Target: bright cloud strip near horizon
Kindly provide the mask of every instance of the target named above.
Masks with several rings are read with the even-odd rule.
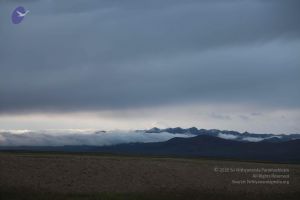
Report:
[[[0,132],[0,146],[53,146],[76,145],[86,145],[101,146],[119,144],[125,143],[144,142],[159,142],[168,140],[174,137],[190,137],[193,135],[185,134],[158,133],[150,133],[131,131],[133,132],[117,131],[110,131],[105,133],[99,132],[92,132],[81,130],[70,130],[66,131],[62,130],[58,131],[53,130],[49,131],[45,130],[39,131],[31,131],[20,133],[16,133],[12,131]]]
[[[61,129],[63,130],[68,129],[72,130],[77,129],[86,131],[88,128],[90,131],[99,130],[113,130],[117,129],[126,130],[149,129],[155,126],[163,128],[180,126],[186,128],[194,126],[207,129],[234,130],[242,132],[246,131],[254,133],[268,133],[281,134],[300,133],[298,125],[300,118],[299,110],[269,110],[259,107],[245,107],[234,105],[217,106],[213,104],[203,106],[195,104],[188,104],[186,105],[173,105],[151,108],[130,109],[118,111],[87,112],[55,113],[41,113],[6,115],[0,115],[0,125],[1,129],[21,129],[30,130]]]
[[[265,133],[300,133],[300,127],[300,62],[299,55],[300,47],[299,0],[280,1],[254,0],[237,1],[233,0],[154,0],[150,1],[144,0],[111,1],[101,0],[63,0],[59,1],[37,0],[23,1],[25,8],[31,11],[22,24],[15,26],[9,20],[10,13],[21,1],[0,1],[0,129],[27,129],[31,130],[58,129],[140,129],[155,127],[172,127],[176,126],[225,129]]]

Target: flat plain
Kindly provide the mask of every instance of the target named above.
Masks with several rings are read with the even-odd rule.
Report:
[[[46,153],[2,152],[0,156],[0,199],[125,199],[240,199],[298,199],[300,195],[300,165],[294,164],[286,164],[237,161],[197,158],[140,157],[98,154],[80,154]],[[262,177],[253,177],[260,174]]]

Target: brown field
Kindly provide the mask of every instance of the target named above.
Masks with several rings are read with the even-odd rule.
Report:
[[[114,156],[104,155],[72,154],[47,153],[0,153],[0,199],[121,199],[222,199],[226,198],[237,199],[298,199],[300,195],[300,165],[229,161],[201,159],[165,158],[143,157]],[[230,169],[243,168],[288,169],[290,173],[274,173],[278,175],[289,175],[289,178],[264,179],[252,178],[253,173],[235,172],[215,172],[216,166],[218,170],[227,168]],[[287,180],[290,184],[232,184],[232,180]]]

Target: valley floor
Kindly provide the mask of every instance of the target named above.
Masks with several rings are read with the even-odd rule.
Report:
[[[230,161],[202,159],[164,158],[98,155],[77,154],[43,153],[0,153],[0,199],[125,199],[240,199],[297,199],[300,195],[300,165]]]

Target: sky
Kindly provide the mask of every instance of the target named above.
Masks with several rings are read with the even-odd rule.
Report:
[[[196,127],[200,128],[245,131],[263,133],[300,133],[300,23],[300,1],[294,0],[125,0],[0,0],[0,130],[25,129],[35,130],[50,129],[139,129],[156,127]],[[18,26],[11,22],[11,13],[18,6],[22,6],[31,11]]]

